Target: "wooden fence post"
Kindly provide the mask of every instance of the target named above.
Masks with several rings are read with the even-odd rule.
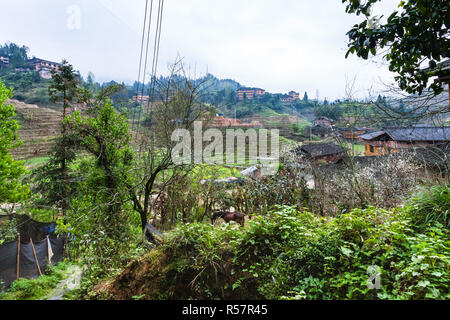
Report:
[[[17,251],[17,261],[16,276],[16,280],[20,279],[19,278],[20,270],[20,244],[21,246],[20,239],[20,235],[19,233],[17,247],[18,248]]]
[[[32,249],[34,256],[38,271],[39,271],[40,276],[42,276],[42,273],[40,269],[39,264],[35,250],[33,242],[31,238],[30,237],[30,241],[32,248]]]

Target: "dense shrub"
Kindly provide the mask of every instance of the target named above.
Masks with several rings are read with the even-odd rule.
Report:
[[[436,299],[449,299],[450,244],[448,229],[438,221],[418,231],[413,213],[417,206],[407,206],[389,211],[377,208],[357,209],[339,215],[335,218],[322,218],[294,207],[278,206],[264,216],[255,216],[244,228],[231,224],[216,226],[200,223],[182,225],[168,234],[165,244],[156,250],[159,258],[151,263],[158,266],[157,279],[160,287],[150,292],[146,291],[147,283],[156,283],[154,277],[142,272],[143,266],[149,263],[145,258],[137,262],[112,284],[111,293],[121,298],[131,298],[130,294],[155,299],[179,298],[214,299]],[[368,286],[377,282],[369,276],[379,274],[380,289],[373,289]],[[436,203],[435,211],[443,210],[449,203]]]
[[[12,218],[2,223],[0,223],[0,246],[4,243],[16,240],[18,235],[17,224],[16,218]]]

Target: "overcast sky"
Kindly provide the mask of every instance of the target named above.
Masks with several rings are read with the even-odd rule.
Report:
[[[220,78],[231,78],[244,85],[264,88],[270,92],[307,91],[310,97],[315,97],[317,89],[321,98],[336,99],[345,96],[346,79],[356,78],[358,96],[364,96],[369,88],[380,88],[380,81],[392,82],[392,77],[386,66],[352,57],[345,59],[347,37],[346,33],[352,25],[360,21],[361,17],[348,15],[340,0],[165,0],[160,57],[158,73],[166,73],[168,64],[180,54],[190,66],[192,74],[203,75],[208,71]],[[145,0],[5,0],[1,8],[0,31],[0,43],[9,41],[30,47],[30,55],[54,61],[68,60],[85,76],[90,72],[94,73],[97,81],[124,81],[130,83],[137,79]],[[383,0],[381,5],[374,14],[392,11],[398,1]],[[80,9],[80,28],[70,28],[74,21],[73,5]]]

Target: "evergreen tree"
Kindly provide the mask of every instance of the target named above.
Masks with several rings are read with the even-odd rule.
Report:
[[[33,175],[36,182],[35,190],[41,193],[43,197],[36,202],[47,205],[56,205],[62,209],[64,215],[69,207],[69,199],[76,185],[69,171],[69,164],[76,159],[75,149],[78,139],[76,135],[67,129],[67,125],[64,120],[68,114],[73,102],[77,102],[81,94],[79,75],[74,71],[73,66],[64,60],[59,68],[51,71],[52,75],[52,81],[49,87],[49,95],[52,102],[62,104],[62,111],[63,115],[61,125],[61,135],[56,139],[55,144],[50,153],[50,160],[42,167],[35,170]]]
[[[303,98],[304,103],[305,102],[308,102],[308,96],[306,91]]]

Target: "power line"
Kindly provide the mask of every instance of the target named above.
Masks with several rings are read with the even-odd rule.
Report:
[[[152,68],[152,74],[151,91],[149,91],[149,95],[150,97],[148,105],[150,109],[150,121],[152,118],[152,114],[154,95],[156,80],[157,66],[159,58],[160,40],[161,36],[162,22],[163,14],[162,16],[164,5],[164,0],[160,0],[159,4],[158,13],[158,22],[156,34],[155,39],[154,52]]]
[[[140,95],[139,94],[140,82],[141,80],[142,62],[144,47],[145,37],[147,26],[148,5],[148,0],[146,0],[143,28],[142,32],[142,36],[140,52],[139,68],[137,81],[136,96]],[[135,108],[133,115],[133,120],[132,127],[135,126],[136,116],[136,110]],[[151,20],[151,16],[149,26],[150,28]],[[145,82],[141,85],[145,86]],[[137,132],[135,138],[136,139],[137,137]],[[139,115],[138,122],[140,118],[140,116]],[[144,73],[144,77],[145,79],[145,75]]]
[[[147,68],[148,58],[149,47],[150,43],[151,27],[153,12],[153,0],[151,0],[150,10],[149,17],[149,22],[147,32],[147,38],[145,54],[143,73],[142,85],[141,96],[144,96],[145,84]],[[140,121],[142,114],[142,105],[139,109],[136,132],[136,139],[134,140],[137,140],[138,131],[140,127]]]
[[[147,104],[147,108],[146,112],[149,112],[149,117],[151,122],[152,114],[152,110],[154,98],[156,71],[157,73],[157,66],[159,59],[160,41],[161,39],[162,21],[164,5],[164,0],[159,0],[157,18],[153,50],[152,64],[151,73],[149,92],[149,98]],[[146,54],[145,65],[144,69],[146,73],[147,65],[148,52],[150,44],[149,42],[150,36],[150,28],[148,32]],[[139,120],[141,116],[142,108],[139,110],[138,129],[140,126],[140,122]],[[140,151],[142,151],[142,143],[140,146]],[[145,80],[143,88],[144,90],[145,84]],[[144,75],[144,80],[145,78],[145,73]]]

